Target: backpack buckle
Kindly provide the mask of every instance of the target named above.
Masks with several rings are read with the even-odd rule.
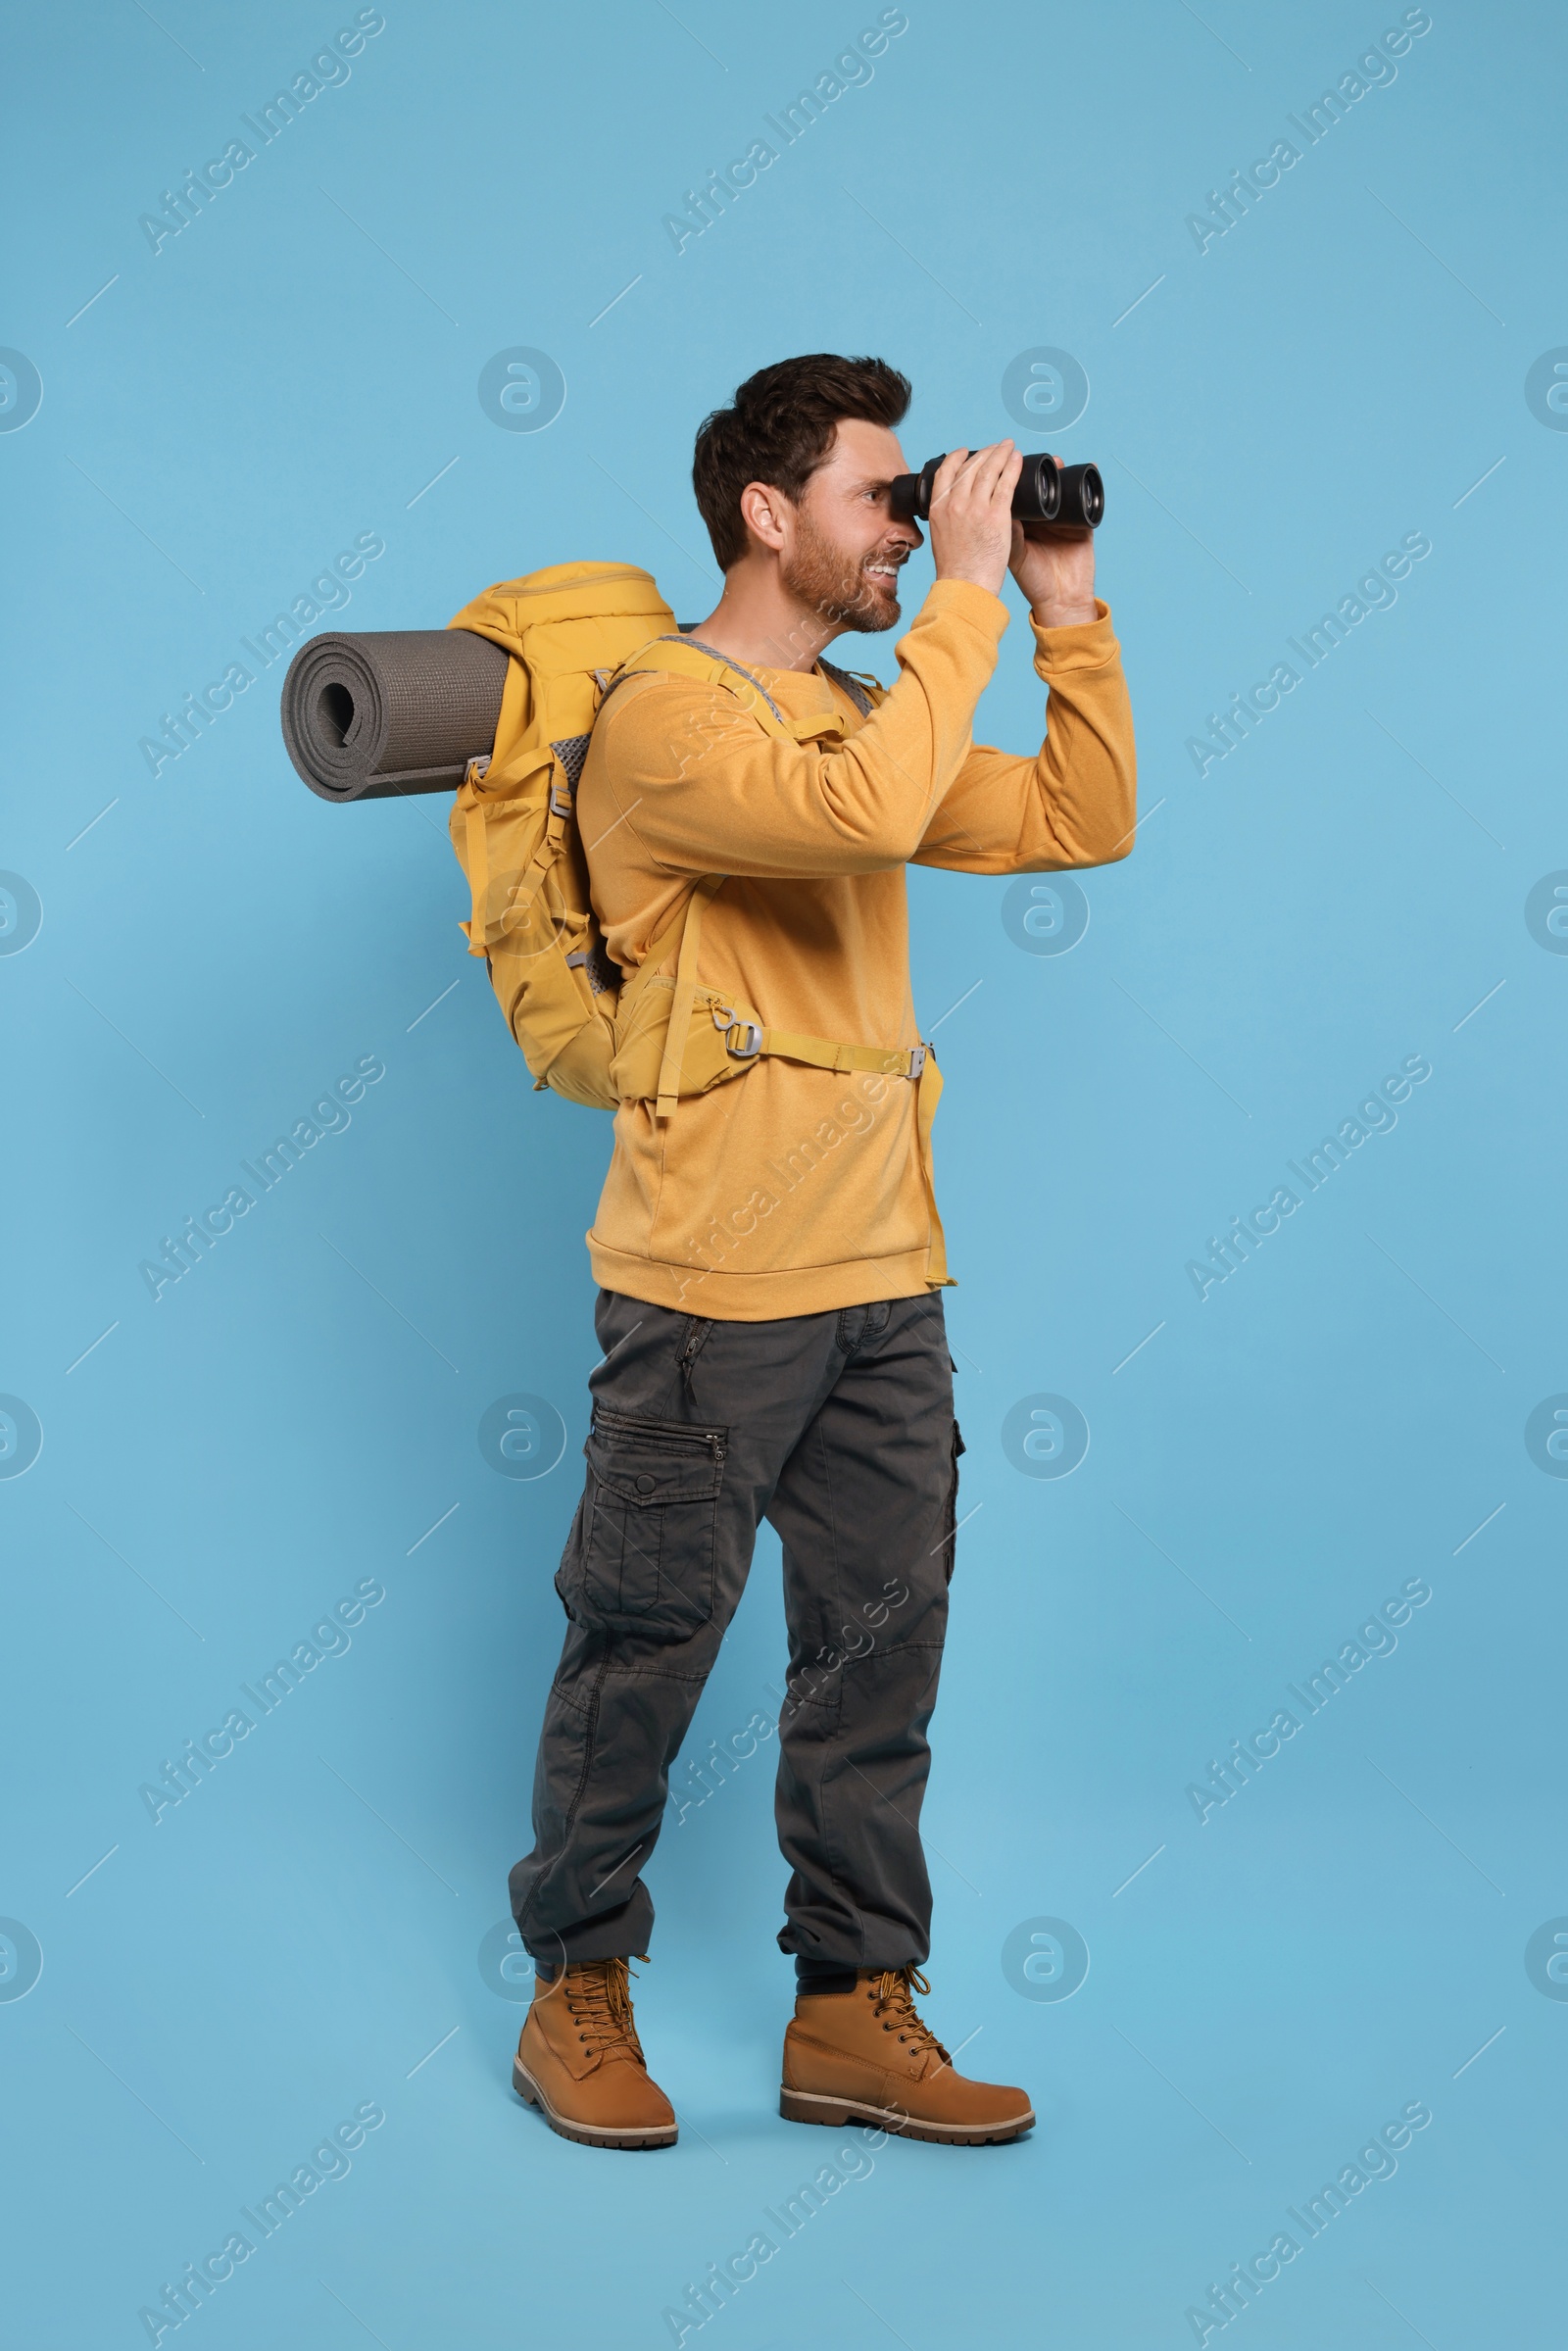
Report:
[[[909,1051],[909,1064],[906,1074],[911,1082],[918,1081],[923,1072],[929,1049],[923,1042]]]
[[[764,1032],[757,1023],[732,1019],[727,1028],[724,1039],[726,1050],[731,1057],[741,1060],[752,1060],[760,1055]]]
[[[472,758],[468,760],[464,781],[475,785],[485,777],[492,762],[491,754]]]
[[[573,804],[570,791],[557,784],[551,786],[549,804],[552,814],[565,818],[573,813]]]

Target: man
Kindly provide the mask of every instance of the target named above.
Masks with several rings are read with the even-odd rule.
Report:
[[[1022,530],[1008,511],[1022,460],[1010,441],[945,460],[929,515],[936,581],[896,652],[901,675],[890,691],[831,668],[820,653],[842,631],[885,631],[900,618],[899,572],[923,537],[889,507],[910,385],[883,361],[816,354],[761,369],[701,427],[693,482],[725,582],[717,608],[690,633],[780,724],[764,726],[737,694],[631,661],[602,706],[577,796],[596,906],[613,961],[630,972],[688,901],[701,912],[701,981],[756,1008],[774,1042],[738,1079],[674,1102],[624,1102],[589,1249],[601,1291],[586,1488],[556,1582],[570,1622],[543,1726],[534,1791],[535,1849],[512,1872],[513,1910],[538,1974],[514,2082],[565,2136],[615,2148],[673,2144],[676,2121],[645,2066],[629,2003],[627,1959],[648,1949],[654,1908],[639,1873],[657,1841],[673,1761],[743,1589],[760,1518],[781,1534],[791,1661],[775,1795],[779,1842],[791,1869],[779,1946],[796,1959],[798,2006],[785,2037],[781,2112],[835,2127],[855,2116],[913,2137],[964,2144],[1017,2137],[1035,2119],[1024,2091],[962,2079],[914,2009],[932,1909],[918,1830],[954,1557],[958,1451],[941,1292],[949,1277],[930,1177],[931,1078],[910,1001],[904,866],[908,861],[988,875],[1092,865],[1126,856],[1135,830],[1133,725],[1088,530]],[[1009,567],[1029,605],[1037,672],[1050,686],[1050,736],[1035,759],[973,746],[970,723],[1008,619],[999,591]],[[791,1054],[824,1038],[883,1049],[826,1068]]]

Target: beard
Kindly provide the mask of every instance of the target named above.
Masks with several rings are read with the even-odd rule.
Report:
[[[893,584],[867,576],[868,564],[901,560],[905,548],[873,550],[854,558],[823,536],[806,513],[798,513],[795,549],[780,570],[781,584],[824,622],[836,627],[865,633],[884,631],[898,622],[902,611]]]

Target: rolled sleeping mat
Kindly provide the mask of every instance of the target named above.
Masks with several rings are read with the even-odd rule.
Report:
[[[461,785],[469,759],[492,753],[510,657],[503,648],[466,629],[324,633],[305,643],[295,655],[283,683],[280,716],[284,742],[295,769],[312,790],[331,802],[456,790]]]

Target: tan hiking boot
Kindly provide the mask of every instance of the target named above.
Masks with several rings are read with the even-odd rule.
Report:
[[[525,2102],[539,2107],[552,2130],[583,2144],[623,2149],[673,2146],[678,2129],[670,2103],[650,2078],[633,2019],[627,1959],[615,1958],[567,1965],[552,1984],[537,1980],[513,2069],[514,2088]]]
[[[784,2119],[838,2128],[852,2122],[870,2123],[897,2135],[963,2145],[1013,2140],[1034,2125],[1035,2115],[1023,2090],[975,2082],[956,2074],[947,2051],[918,2017],[911,1992],[928,1993],[929,1985],[912,1966],[897,1970],[858,1972],[855,1992],[813,1994],[803,1990],[785,2036],[780,2110]]]

